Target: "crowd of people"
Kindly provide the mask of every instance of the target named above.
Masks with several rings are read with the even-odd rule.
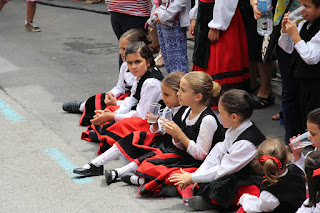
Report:
[[[120,70],[117,85],[108,92],[94,95],[85,101],[72,101],[62,105],[64,111],[82,114],[79,124],[87,127],[80,137],[84,140],[100,143],[98,156],[80,168],[75,168],[73,172],[83,176],[104,175],[108,185],[120,180],[130,184],[139,186],[138,193],[142,196],[150,198],[160,196],[181,196],[184,204],[195,210],[217,209],[218,211],[233,210],[239,212],[320,212],[320,154],[317,150],[320,146],[320,99],[319,92],[320,48],[320,0],[300,0],[291,5],[290,12],[301,4],[306,8],[302,11],[303,19],[299,24],[288,19],[289,13],[281,14],[291,0],[275,2],[275,24],[281,24],[281,35],[278,42],[277,54],[283,81],[282,111],[286,134],[284,140],[266,137],[250,119],[254,110],[269,106],[275,102],[270,83],[271,73],[275,65],[275,60],[263,64],[261,55],[262,37],[256,33],[256,19],[260,18],[261,13],[258,9],[255,0],[240,0],[236,5],[234,1],[204,0],[196,1],[192,9],[190,1],[183,0],[165,1],[154,1],[150,11],[149,1],[116,1],[105,1],[111,14],[112,27],[119,41],[120,52]],[[147,27],[156,27],[162,56],[167,73],[163,73],[157,68],[146,32]],[[309,140],[316,149],[304,155],[302,151],[304,147],[294,148],[291,141],[307,130],[310,132]],[[189,73],[187,51],[187,28],[195,42],[192,60],[192,70]],[[104,171],[103,167],[108,161],[120,159],[124,167]],[[156,122],[148,121],[153,117],[149,106],[157,104],[162,110],[156,116]],[[256,89],[255,74],[260,73],[261,87]],[[163,115],[168,111],[172,119]]]

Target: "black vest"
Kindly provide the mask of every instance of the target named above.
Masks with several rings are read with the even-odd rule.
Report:
[[[303,171],[294,164],[290,164],[288,167],[288,173],[284,176],[280,178],[277,183],[272,185],[267,181],[263,182],[261,187],[261,191],[267,191],[274,195],[280,201],[280,205],[275,208],[274,213],[282,213],[284,212],[289,213],[293,213],[297,211],[297,210],[302,204],[306,198],[305,178]]]
[[[164,78],[160,70],[156,67],[153,68],[151,72],[149,71],[148,71],[140,78],[138,83],[137,86],[135,94],[134,93],[133,97],[136,98],[138,102],[139,101],[141,97],[141,91],[144,81],[148,79],[149,78],[155,78],[159,80],[160,81]]]
[[[261,174],[257,174],[253,168],[251,168],[250,163],[243,168],[239,171],[233,174],[224,176],[212,181],[211,183],[205,183],[199,184],[200,188],[194,192],[196,193],[194,194],[203,196],[203,197],[212,199],[219,203],[222,207],[228,208],[231,204],[237,193],[239,186],[244,185],[260,185],[263,179]],[[234,143],[236,143],[241,140],[247,140],[257,146],[265,140],[265,137],[255,125],[252,125],[243,132],[237,138]]]
[[[319,79],[320,77],[320,62],[314,65],[309,65],[306,63],[304,61],[300,56],[296,50],[295,49],[292,56],[291,67],[290,72],[294,73],[294,77],[298,79]],[[306,21],[300,31],[300,35],[302,39],[306,42],[310,41],[319,31],[320,29],[320,17],[313,22],[311,26],[310,26],[308,30],[307,27],[310,22]]]
[[[238,136],[234,143],[236,143],[241,140],[247,140],[254,144],[257,148],[266,138],[257,127],[254,124],[248,128]],[[246,166],[236,173],[235,174],[238,178],[243,180],[247,179],[250,175],[254,177],[252,180],[256,185],[260,185],[260,184],[262,180],[262,175],[257,173],[255,169],[253,167],[252,169],[251,163],[250,163],[246,165]],[[257,177],[259,179],[254,179]]]
[[[191,126],[187,126],[186,124],[186,120],[189,115],[191,111],[191,107],[187,112],[185,117],[181,124],[180,128],[190,140],[196,141],[199,134],[201,124],[204,117],[208,115],[212,115],[215,119],[217,124],[217,129],[214,134],[212,143],[211,148],[217,143],[223,141],[224,139],[224,131],[219,121],[211,108],[207,107],[200,115],[198,119],[195,124]],[[194,162],[196,164],[193,166],[197,167],[200,166],[203,161],[201,160],[196,160],[190,155],[186,152],[185,151],[180,154],[183,156],[183,160],[181,162],[182,164],[190,162]],[[206,127],[209,128],[211,127]]]
[[[157,165],[162,164],[168,167],[199,167],[203,161],[195,159],[185,151],[178,148],[173,145],[171,135],[166,134],[159,138],[156,143],[155,147],[159,148],[165,153],[175,153],[181,156],[181,158],[168,160],[169,159],[149,159],[149,161]],[[174,122],[176,123],[190,140],[196,141],[199,133],[202,120],[206,115],[212,115],[215,119],[217,123],[217,129],[213,137],[212,148],[216,143],[224,140],[224,134],[222,126],[215,115],[213,111],[208,107],[202,112],[197,121],[194,125],[190,126],[186,126],[185,122],[191,110],[191,107],[186,114],[186,115],[183,121],[181,118],[186,108],[187,107],[181,107],[179,111],[180,117],[178,117],[178,112],[176,115],[178,120]],[[180,110],[182,112],[180,115]]]

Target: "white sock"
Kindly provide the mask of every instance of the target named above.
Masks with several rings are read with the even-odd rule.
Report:
[[[82,168],[86,169],[90,169],[91,168],[89,164],[85,164]]]
[[[79,109],[82,113],[83,112],[85,108],[85,103],[87,102],[83,102],[80,106]]]
[[[112,177],[112,179],[115,179],[116,175],[117,174],[113,171],[111,171]]]
[[[140,178],[136,175],[133,175],[130,177],[130,181],[132,184],[140,186],[141,185],[144,183],[145,178]]]
[[[109,161],[117,159],[123,154],[121,152],[115,144],[113,146],[99,156],[92,160],[91,163],[96,166],[98,167],[105,164]]]
[[[131,162],[127,159],[128,158],[124,156],[122,152],[119,158],[124,166],[125,165],[126,165],[130,163]]]
[[[119,177],[120,177],[125,173],[132,172],[137,171],[135,170],[139,167],[138,166],[135,162],[130,162],[130,163],[120,168],[118,168],[114,169],[118,172]]]

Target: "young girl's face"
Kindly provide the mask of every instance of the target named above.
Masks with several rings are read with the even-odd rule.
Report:
[[[313,146],[317,148],[320,148],[320,130],[318,125],[314,123],[307,121],[307,128],[309,132],[310,132],[312,137],[311,136],[312,143],[313,141]]]
[[[191,89],[188,83],[182,78],[180,82],[180,88],[177,94],[178,96],[179,101],[180,105],[187,106],[191,106],[191,104],[195,102],[195,99],[196,95],[193,89]]]
[[[131,42],[124,38],[120,38],[119,43],[119,49],[120,47],[119,54],[121,55],[122,61],[125,61],[125,50],[126,48]]]
[[[319,16],[320,18],[320,7],[316,8],[314,4],[313,5],[312,0],[300,0],[300,4],[304,5],[306,7],[302,12],[303,18],[308,21],[315,21]]]
[[[176,90],[173,89],[169,87],[162,83],[161,82],[162,99],[167,107],[170,107],[168,108],[179,106],[179,101]]]
[[[135,77],[140,78],[148,71],[148,67],[151,65],[150,61],[148,61],[144,58],[138,53],[134,53],[130,54],[127,54],[126,56],[126,60],[129,70]]]
[[[231,114],[226,111],[224,107],[219,100],[218,104],[218,108],[219,114],[218,116],[221,120],[221,122],[224,128],[228,128],[233,127],[232,116]]]

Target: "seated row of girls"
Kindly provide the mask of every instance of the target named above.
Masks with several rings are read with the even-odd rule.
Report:
[[[143,130],[148,131],[150,126],[145,119],[148,108],[151,103],[157,103],[161,101],[161,89],[160,82],[163,78],[161,71],[157,68],[156,68],[152,53],[144,42],[135,42],[128,45],[125,52],[125,59],[130,72],[135,76],[135,79],[132,87],[130,96],[123,101],[117,110],[113,112],[110,110],[96,110],[93,119],[90,120],[92,124],[88,128],[85,132],[82,133],[82,139],[90,141],[100,141],[100,148],[98,154],[102,153],[112,146],[116,142],[130,133],[137,130]]]
[[[175,145],[169,151],[163,152],[145,160],[141,163],[136,172],[140,178],[132,174],[127,174],[121,179],[127,183],[138,184],[142,184],[139,188],[139,194],[148,197],[153,197],[167,195],[176,195],[176,188],[170,182],[168,178],[173,171],[178,171],[182,168],[188,171],[192,172],[197,169],[208,154],[210,150],[215,144],[223,139],[223,130],[218,119],[213,112],[208,106],[212,97],[216,97],[219,93],[220,89],[220,84],[217,88],[217,83],[213,82],[211,76],[203,72],[192,72],[187,74],[181,79],[180,88],[177,94],[180,105],[188,106],[180,119],[181,125],[171,122],[165,122],[163,126],[164,131],[172,137],[167,139],[167,143]]]
[[[168,178],[171,182],[183,189],[191,183],[197,183],[195,189],[194,196],[189,199],[188,203],[190,207],[196,210],[202,210],[217,207],[229,208],[236,205],[240,196],[245,193],[255,193],[259,192],[259,187],[262,180],[262,175],[256,172],[250,163],[254,157],[258,147],[266,138],[255,125],[250,120],[253,110],[254,101],[252,96],[243,90],[233,89],[222,94],[218,102],[219,117],[224,128],[228,128],[225,134],[224,140],[216,144],[212,149],[199,168],[196,172],[190,173],[185,171],[177,172]]]
[[[173,120],[177,120],[177,117],[181,117],[181,107],[179,104],[178,99],[176,93],[179,89],[180,78],[185,74],[180,72],[176,72],[166,76],[161,82],[162,99],[166,105],[166,109],[171,109],[173,114]],[[120,142],[129,139],[126,137],[118,141],[110,148],[99,156],[90,162],[90,167],[87,165],[81,168],[74,169],[74,173],[82,175],[103,175],[103,165],[107,163],[108,161],[120,158],[125,165],[127,162],[126,157],[124,156],[118,147]],[[121,172],[116,168],[117,173],[121,176]],[[138,153],[134,152],[132,153],[138,156]],[[145,134],[148,135],[149,137],[153,134]],[[135,158],[131,156],[130,160]],[[156,130],[151,132],[157,132]],[[128,144],[128,147],[132,143]],[[129,152],[129,150],[126,151]],[[150,132],[145,132],[148,133]]]
[[[223,135],[223,130],[218,120],[211,109],[206,106],[212,95],[217,96],[220,91],[220,85],[214,83],[209,75],[202,72],[196,72],[190,73],[183,77],[184,73],[179,72],[168,74],[161,83],[162,95],[162,99],[166,105],[165,109],[170,108],[174,114],[173,121],[166,121],[165,124],[166,135],[161,127],[163,120],[157,124],[153,124],[150,128],[151,132],[145,131],[134,132],[116,143],[109,149],[82,168],[78,168],[74,170],[75,173],[83,175],[103,175],[103,165],[109,161],[118,158],[125,159],[125,163],[130,163],[122,168],[106,171],[106,181],[109,184],[115,181],[117,177],[121,177],[124,172],[134,172],[143,160],[154,155],[158,156],[163,155],[173,156],[177,159],[182,156],[186,157],[188,163],[199,164],[205,157],[209,151],[214,140],[220,140]],[[184,83],[183,79],[187,79],[191,82],[195,79],[204,84],[199,84],[195,87],[190,87],[188,83]],[[164,134],[163,136],[158,137],[154,143],[152,132]],[[179,86],[181,77],[182,79],[181,85],[183,86],[179,91]],[[177,133],[184,137],[181,139],[177,138]],[[207,126],[212,126],[208,131]],[[183,140],[181,143],[175,140]],[[188,95],[180,95],[182,93]],[[185,106],[181,106],[182,102]]]
[[[224,207],[229,207],[234,199],[233,205],[236,205],[239,197],[236,197],[238,191],[240,195],[246,192],[250,192],[255,191],[259,193],[259,186],[262,180],[261,174],[256,174],[249,164],[254,157],[258,145],[266,138],[250,120],[253,110],[252,96],[249,96],[248,93],[242,90],[229,90],[220,97],[219,106],[220,118],[224,127],[228,129],[225,135],[225,139],[214,146],[198,170],[188,170],[188,168],[175,167],[167,164],[163,164],[162,156],[157,156],[144,160],[135,173],[140,177],[138,178],[134,176],[122,180],[128,183],[136,183],[141,184],[139,191],[140,195],[149,197],[160,195],[162,189],[166,189],[165,185],[178,185],[183,188],[192,182],[199,182],[200,187],[196,192],[196,196],[190,199],[189,206],[196,210],[202,210],[213,207],[210,202],[210,198],[215,200],[215,204],[221,205]],[[186,88],[183,87],[184,83],[190,84],[195,78],[184,81],[184,77],[181,82],[181,91]],[[184,136],[177,132],[175,137],[173,132],[173,138],[177,137],[179,142],[183,143]],[[166,132],[170,132],[171,124],[167,122],[164,128]],[[188,101],[187,96],[181,95],[181,102]],[[209,130],[208,126],[200,130],[200,132]],[[170,171],[164,175],[161,171],[166,169]],[[126,173],[123,177],[127,177]],[[186,77],[191,74],[187,74]]]
[[[127,64],[124,59],[125,59],[125,49],[130,43],[135,42],[141,41],[148,45],[151,43],[148,38],[144,31],[140,29],[131,29],[126,32],[120,37],[119,41],[119,45],[120,49],[119,52],[122,59],[124,61],[121,66],[116,86],[106,93],[102,93],[94,95],[84,102],[82,101],[76,101],[76,100],[65,103],[62,106],[63,110],[70,113],[80,113],[82,114],[81,118],[79,122],[81,126],[87,126],[91,124],[90,120],[92,119],[95,114],[95,110],[103,110],[107,108],[113,110],[118,106],[123,105],[124,99],[130,95],[135,80],[135,76],[129,71]],[[114,105],[116,107],[110,107]]]

